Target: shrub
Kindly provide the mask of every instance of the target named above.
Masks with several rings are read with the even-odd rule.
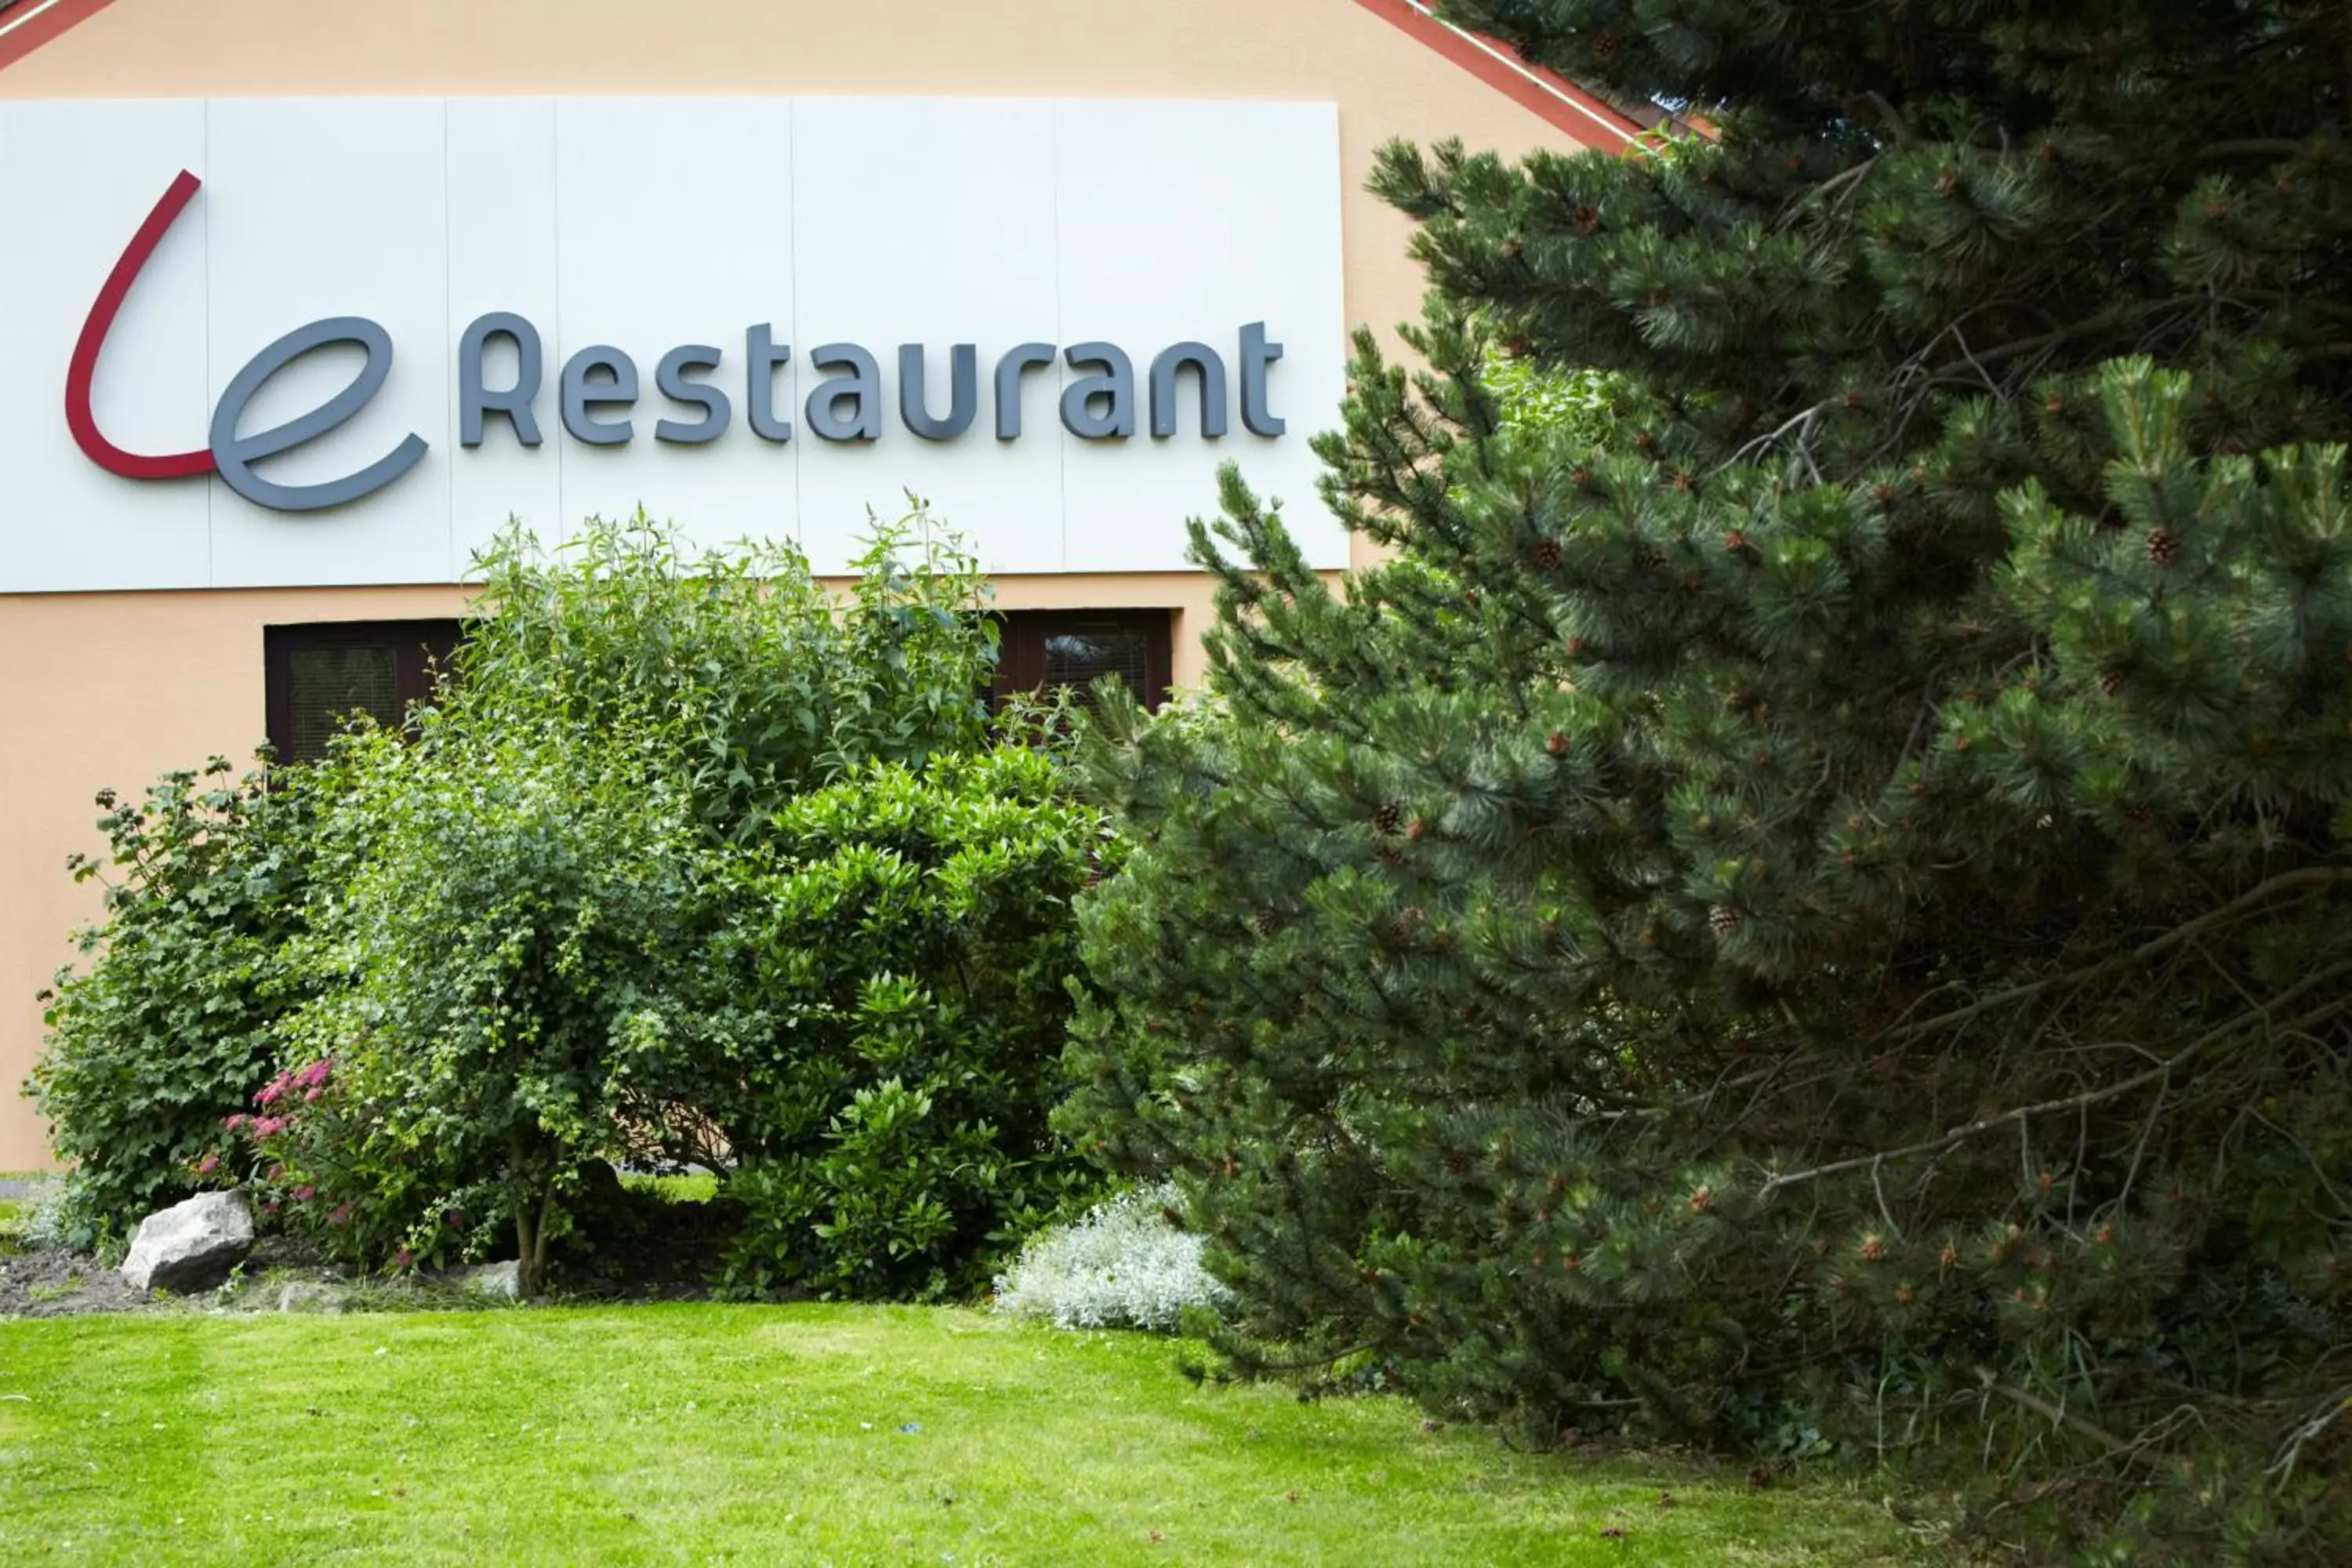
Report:
[[[270,1195],[341,1253],[369,1262],[446,1252],[453,1227],[479,1246],[496,1225],[512,1236],[529,1291],[536,1292],[583,1166],[623,1154],[638,1058],[665,1030],[666,990],[686,953],[677,919],[688,900],[693,837],[687,793],[675,777],[669,736],[650,717],[613,731],[583,731],[563,718],[528,721],[509,710],[481,725],[461,698],[447,713],[427,713],[414,746],[383,734],[350,748],[356,783],[339,809],[371,847],[347,888],[321,893],[317,963],[330,971],[317,997],[281,1026],[302,1067],[265,1086],[250,1122]]]
[[[1232,1293],[1202,1267],[1203,1238],[1181,1229],[1176,1219],[1179,1193],[1171,1183],[1129,1189],[1093,1207],[1076,1222],[1050,1226],[1030,1238],[1009,1270],[996,1278],[993,1310],[1011,1315],[1046,1319],[1062,1329],[1117,1327],[1171,1331],[1189,1311],[1220,1312],[1232,1303]]]
[[[548,550],[520,530],[502,534],[481,563],[480,612],[455,660],[468,710],[553,715],[592,730],[659,713],[678,726],[679,763],[700,829],[716,843],[755,834],[785,801],[877,759],[917,765],[935,753],[985,745],[998,633],[981,612],[985,590],[972,560],[919,506],[901,519],[877,521],[847,599],[836,600],[793,543],[745,542],[727,552],[687,555],[672,530],[644,516],[618,525],[593,520],[575,539]]]
[[[788,1284],[838,1294],[938,1294],[983,1282],[990,1252],[1056,1210],[1090,1179],[1054,1142],[1046,1117],[1062,1092],[1060,1055],[1076,949],[1071,900],[1099,869],[1107,848],[1099,815],[1067,799],[1051,760],[1009,748],[984,756],[937,758],[924,773],[886,763],[787,805],[753,851],[725,861],[709,888],[716,932],[693,967],[699,1028],[678,1036],[674,1093],[709,1114],[739,1160],[727,1192],[744,1205],[751,1221],[727,1265],[730,1286],[750,1292]]]
[[[665,528],[597,523],[554,552],[513,531],[485,560],[480,613],[450,681],[398,736],[362,729],[339,740],[331,762],[196,798],[180,780],[156,830],[134,815],[114,824],[134,885],[111,901],[108,959],[60,999],[62,1053],[44,1071],[92,1147],[120,1149],[121,1172],[155,1184],[252,1179],[270,1212],[367,1265],[444,1262],[512,1247],[535,1290],[569,1227],[638,1222],[612,1194],[612,1166],[631,1153],[735,1168],[707,1224],[744,1221],[728,1274],[736,1289],[929,1295],[984,1279],[988,1248],[1035,1226],[1094,1180],[1047,1131],[1076,944],[1069,900],[1105,859],[1099,816],[1064,798],[1052,761],[1021,750],[978,757],[996,647],[975,568],[917,513],[877,528],[853,589],[837,598],[789,545],[688,558]],[[154,1098],[113,1093],[125,1072],[173,1085],[169,1137],[108,1146],[109,1118],[150,1111]],[[166,1025],[201,1038],[203,1077],[161,1053]]]
[[[77,933],[88,966],[62,968],[46,999],[47,1045],[29,1086],[60,1156],[75,1165],[64,1203],[65,1232],[82,1245],[121,1233],[148,1213],[189,1195],[203,1181],[196,1168],[234,1150],[222,1119],[243,1109],[273,1072],[275,1022],[301,998],[287,944],[304,929],[303,900],[320,846],[314,827],[329,779],[290,776],[270,788],[257,773],[230,783],[230,764],[215,757],[202,773],[168,773],[134,805],[109,791],[97,796],[109,850],[104,858],[76,855],[69,863],[77,880],[104,880],[103,921]]]

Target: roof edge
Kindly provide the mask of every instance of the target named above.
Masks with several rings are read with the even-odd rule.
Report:
[[[110,5],[112,0],[25,0],[0,12],[0,70],[6,68]]]
[[[1429,0],[1356,0],[1357,4],[1503,93],[1585,146],[1613,152],[1642,140],[1647,128],[1588,90],[1549,70],[1528,61],[1507,44],[1454,26],[1440,18]]]

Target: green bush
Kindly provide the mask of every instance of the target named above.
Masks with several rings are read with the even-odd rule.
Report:
[[[884,763],[786,805],[752,852],[726,860],[709,889],[714,933],[693,969],[698,1029],[679,1036],[678,1093],[709,1114],[740,1163],[726,1189],[752,1219],[727,1263],[728,1284],[743,1292],[789,1286],[846,1295],[937,1295],[984,1283],[994,1249],[1013,1242],[1089,1186],[1086,1170],[1055,1144],[1046,1119],[1063,1089],[1059,1061],[1076,957],[1071,900],[1099,872],[1109,847],[1099,814],[1066,798],[1057,765],[1033,752],[1007,748],[984,756],[937,758],[924,773]]]
[[[677,918],[689,898],[694,843],[687,790],[675,775],[672,738],[650,717],[606,731],[503,711],[489,724],[460,696],[445,711],[425,713],[414,744],[380,733],[346,745],[354,783],[338,810],[370,849],[347,886],[320,891],[317,948],[319,994],[279,1026],[291,1054],[310,1065],[268,1086],[249,1124],[272,1200],[347,1257],[417,1260],[511,1236],[529,1291],[536,1293],[585,1167],[625,1153],[637,1060],[665,1031],[669,984],[686,952]]]
[[[50,1121],[55,1152],[75,1165],[64,1207],[68,1236],[86,1245],[122,1232],[150,1211],[186,1197],[206,1179],[198,1168],[231,1155],[236,1142],[222,1124],[270,1079],[277,1047],[272,1026],[302,996],[289,958],[289,942],[304,929],[303,900],[320,847],[315,828],[328,778],[288,775],[270,789],[258,773],[230,782],[231,764],[215,757],[202,773],[167,773],[136,805],[100,794],[109,852],[102,858],[76,855],[69,865],[77,880],[105,880],[104,920],[77,934],[87,966],[61,968],[47,1001],[47,1047],[28,1085],[41,1113]]]
[[[982,612],[984,589],[972,562],[919,509],[899,520],[876,522],[848,599],[837,603],[794,544],[748,542],[725,552],[684,553],[673,531],[639,515],[628,524],[593,521],[572,541],[548,550],[520,531],[504,535],[482,562],[481,613],[455,659],[468,711],[545,714],[594,729],[660,713],[678,727],[680,765],[704,836],[719,843],[756,832],[784,801],[877,759],[918,765],[932,754],[985,744],[998,632]]]
[[[836,596],[788,545],[688,557],[665,528],[597,523],[555,552],[513,531],[482,563],[484,589],[453,678],[399,734],[359,728],[324,763],[206,794],[169,780],[151,811],[108,819],[131,881],[110,897],[103,959],[61,994],[44,1092],[93,1181],[116,1182],[92,1213],[119,1217],[199,1182],[249,1181],[278,1220],[367,1267],[435,1265],[511,1250],[536,1291],[562,1239],[590,1250],[643,1219],[616,1198],[612,1169],[631,1155],[730,1170],[706,1223],[741,1222],[726,1269],[732,1289],[931,1295],[984,1281],[994,1244],[1014,1239],[1092,1181],[1048,1132],[1076,939],[1069,903],[1108,853],[1099,816],[1064,797],[1055,763],[1030,750],[983,753],[996,637],[975,568],[916,514],[878,527],[850,591]]]

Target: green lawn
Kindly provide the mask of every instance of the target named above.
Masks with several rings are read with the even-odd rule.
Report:
[[[1011,1563],[1671,1564],[1824,1568],[1913,1561],[1899,1533],[1865,1502],[1823,1490],[1748,1492],[1738,1474],[1512,1454],[1481,1430],[1422,1431],[1416,1411],[1393,1399],[1298,1403],[1278,1388],[1195,1388],[1175,1373],[1169,1342],[1131,1335],[1069,1335],[953,1310],[691,1306],[326,1317],[119,1317],[0,1323],[0,1563]]]

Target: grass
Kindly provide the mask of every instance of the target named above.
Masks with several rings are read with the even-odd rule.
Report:
[[[1511,1452],[1477,1429],[1422,1430],[1416,1411],[1393,1399],[1301,1403],[1277,1388],[1195,1388],[1179,1375],[1169,1342],[1118,1334],[1069,1335],[955,1309],[688,1306],[330,1318],[166,1316],[0,1323],[0,1563],[1063,1563],[1636,1564],[1648,1568],[1845,1568],[1918,1560],[1882,1514],[1851,1495],[1810,1489],[1748,1492],[1738,1473]]]
[[[625,1187],[656,1194],[666,1202],[676,1204],[704,1203],[715,1197],[718,1179],[712,1173],[699,1172],[692,1173],[657,1176],[635,1173],[624,1174],[621,1179]]]

